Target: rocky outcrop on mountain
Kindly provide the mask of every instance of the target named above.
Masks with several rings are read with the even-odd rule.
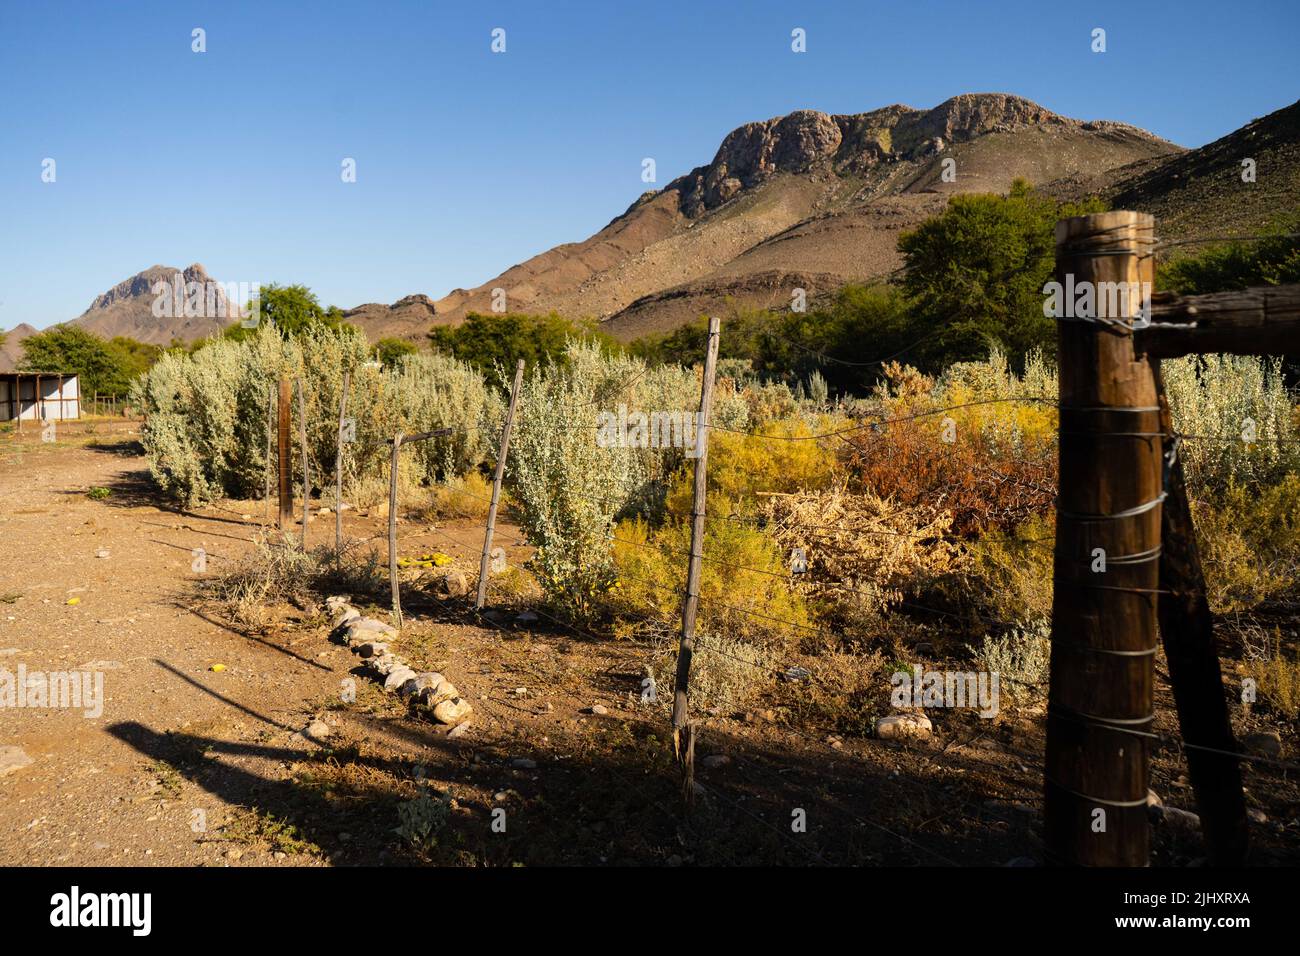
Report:
[[[390,306],[377,303],[369,303],[358,306],[345,312],[344,321],[364,328],[385,329],[385,335],[398,336],[405,334],[420,334],[434,324],[436,312],[434,301],[428,295],[416,294],[402,298]]]

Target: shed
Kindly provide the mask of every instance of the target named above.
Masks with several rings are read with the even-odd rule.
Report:
[[[0,421],[72,420],[80,418],[80,398],[78,376],[73,373],[2,372],[0,376]]]

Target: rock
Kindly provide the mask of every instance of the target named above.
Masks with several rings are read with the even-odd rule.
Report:
[[[348,624],[346,634],[346,641],[350,644],[378,639],[389,639],[397,637],[397,631],[391,626],[369,618],[354,621]]]
[[[2,745],[0,749],[0,778],[28,766],[35,761],[20,747],[11,745]]]
[[[926,738],[930,736],[932,731],[932,725],[929,719],[921,714],[905,713],[883,717],[878,720],[875,727],[875,733],[878,738],[886,739]]]
[[[335,622],[335,627],[341,627],[361,618],[360,612],[356,609],[347,605],[342,610],[341,616]]]
[[[436,595],[447,597],[463,597],[469,593],[468,581],[462,572],[454,570],[447,570],[435,576],[432,580],[432,589]]]
[[[530,758],[516,758],[511,761],[511,766],[516,769],[532,770],[537,768],[537,762]]]
[[[1197,814],[1171,807],[1160,805],[1148,807],[1149,816],[1153,823],[1160,823],[1176,830],[1193,832],[1200,830],[1200,820]]]
[[[100,559],[107,559],[111,557],[111,553],[109,549],[101,548],[96,551],[96,557]]]
[[[434,684],[432,684],[418,692],[417,700],[428,707],[434,707],[441,701],[459,697],[459,693],[454,684],[444,679]]]
[[[325,739],[329,737],[333,734],[333,729],[328,724],[321,720],[313,720],[306,729],[306,736],[316,739]]]
[[[377,641],[368,641],[357,645],[354,649],[362,658],[367,659],[375,657],[380,657],[389,653],[389,644]]]
[[[1275,732],[1261,732],[1247,735],[1241,739],[1241,743],[1248,753],[1275,759],[1281,756],[1281,737]]]
[[[1023,867],[1035,867],[1038,865],[1036,861],[1028,857],[1020,856],[1012,859],[1005,863],[1004,867],[1020,868]]]
[[[1163,805],[1160,797],[1152,790],[1148,788],[1147,795],[1147,807],[1158,807]]]
[[[1250,821],[1259,824],[1263,824],[1267,822],[1268,818],[1264,812],[1256,808],[1247,808],[1247,816]]]
[[[471,725],[468,718],[453,727],[448,733],[448,738],[457,738],[467,733]]]
[[[416,673],[408,667],[400,665],[393,669],[387,674],[383,685],[385,691],[395,691],[408,681],[416,678]]]
[[[377,657],[369,659],[368,666],[374,671],[381,676],[386,677],[394,670],[405,665],[400,659],[390,653],[386,653]]]
[[[332,614],[337,614],[349,605],[350,600],[350,596],[342,595],[331,595],[326,598],[325,603],[327,610]]]
[[[608,714],[608,710],[604,705],[596,704],[586,709],[586,712],[593,715],[604,716]]]
[[[515,624],[524,625],[536,624],[540,620],[539,615],[532,611],[526,610],[516,615],[515,620]]]
[[[472,713],[472,707],[468,702],[460,698],[456,697],[439,702],[433,709],[434,718],[441,723],[455,727],[462,724],[469,719]]]
[[[417,696],[426,691],[435,691],[446,681],[441,674],[434,672],[424,672],[417,675],[403,684],[398,690],[400,696]]]
[[[711,754],[703,758],[701,762],[702,766],[708,769],[716,769],[727,765],[731,762],[731,758],[727,755],[723,754]]]

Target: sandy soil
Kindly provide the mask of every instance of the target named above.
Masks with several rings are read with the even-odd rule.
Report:
[[[476,709],[469,731],[454,739],[373,686],[347,648],[328,642],[329,621],[317,607],[281,608],[270,628],[253,633],[234,626],[203,593],[202,576],[191,569],[193,548],[206,549],[210,575],[251,548],[265,512],[261,502],[227,502],[190,514],[157,499],[129,422],[69,425],[51,446],[32,431],[0,444],[0,668],[35,671],[94,670],[105,675],[103,713],[33,708],[0,710],[0,748],[19,747],[32,762],[0,775],[0,864],[198,865],[735,863],[994,864],[1040,855],[1041,720],[990,723],[939,714],[934,739],[910,745],[828,734],[783,705],[703,718],[697,752],[699,789],[690,815],[683,814],[664,711],[639,702],[644,649],[540,622],[521,626],[505,595],[486,618],[412,588],[405,602],[408,619],[395,649],[418,666],[446,673]],[[1298,859],[1300,794],[1281,773],[1250,772],[1251,804],[1266,811],[1260,863]],[[411,517],[401,523],[402,552],[443,549],[473,578],[482,533],[476,520],[434,525]],[[435,840],[417,847],[395,834],[409,803],[428,786],[447,799],[449,817]],[[1180,754],[1165,750],[1154,757],[1154,785],[1170,804],[1192,807]],[[1199,856],[1196,838],[1159,833],[1154,861],[1182,865]],[[383,530],[379,514],[348,514],[347,535],[373,541]],[[498,531],[514,565],[527,555],[508,522]],[[333,538],[333,516],[310,523],[308,536],[321,544]],[[1166,693],[1161,701],[1161,733],[1176,731]],[[348,678],[358,687],[355,703],[340,699]],[[304,733],[315,719],[329,725],[329,735]],[[86,495],[95,487],[110,489],[100,501]],[[791,829],[802,810],[807,831]]]

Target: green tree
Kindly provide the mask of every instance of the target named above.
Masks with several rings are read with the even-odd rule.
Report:
[[[945,212],[900,236],[898,247],[905,261],[901,287],[913,300],[917,329],[935,330],[919,351],[925,365],[935,368],[955,362],[982,359],[995,344],[1019,362],[1034,347],[1053,355],[1056,335],[1053,321],[1043,315],[1043,287],[1052,275],[1054,264],[1054,228],[1059,219],[1103,210],[1099,201],[1065,205],[1034,191],[1025,180],[1016,180],[1007,196],[979,194],[953,195]]]
[[[375,346],[377,357],[381,364],[386,367],[395,365],[402,356],[415,353],[419,350],[416,345],[406,340],[388,337],[378,339]]]
[[[321,326],[336,332],[349,327],[343,320],[343,311],[335,306],[323,307],[314,293],[305,285],[282,286],[274,283],[259,288],[259,317],[261,322],[270,322],[284,337],[298,337],[309,328]],[[250,337],[255,330],[244,326],[242,320],[227,327],[222,336],[239,342]]]
[[[1160,267],[1157,288],[1185,294],[1200,294],[1243,289],[1254,286],[1300,283],[1300,211],[1277,218],[1264,232],[1265,238],[1261,240],[1232,242],[1209,246],[1196,253],[1176,259]]]
[[[18,367],[21,372],[76,373],[82,394],[105,393],[125,394],[136,376],[148,369],[161,353],[161,349],[124,337],[108,341],[75,325],[63,324],[26,338],[23,343],[23,357]]]
[[[460,326],[441,326],[429,331],[428,336],[434,348],[466,362],[487,375],[496,365],[510,370],[521,357],[532,367],[565,363],[565,347],[570,340],[596,341],[608,351],[621,351],[622,347],[608,335],[597,330],[592,323],[576,323],[553,312],[545,315],[516,314],[486,315],[470,312]]]

